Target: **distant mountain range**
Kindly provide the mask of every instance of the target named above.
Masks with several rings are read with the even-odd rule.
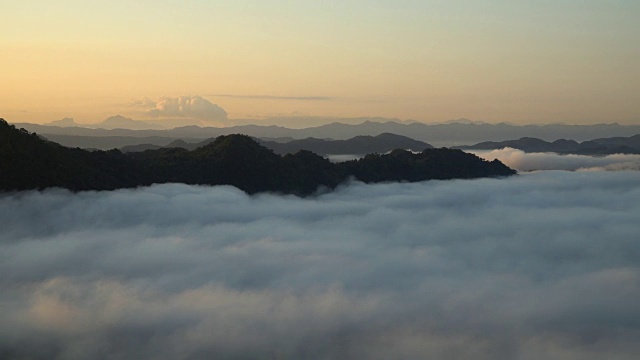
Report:
[[[460,146],[455,148],[467,150],[491,150],[509,147],[521,150],[527,152],[553,152],[563,154],[602,155],[621,153],[624,154],[640,154],[640,134],[628,137],[599,138],[579,143],[573,140],[560,139],[552,142],[548,142],[537,138],[525,137],[516,140],[512,140],[497,142],[489,141],[467,146]]]
[[[191,151],[179,148],[168,148],[123,154],[120,150],[92,151],[65,147],[22,129],[16,128],[0,118],[0,191],[11,191],[60,187],[76,191],[83,190],[106,190],[142,186],[158,183],[176,182],[190,184],[231,185],[250,193],[268,191],[309,196],[321,186],[331,189],[352,177],[365,182],[400,181],[419,181],[435,179],[471,178],[514,175],[515,171],[496,160],[490,162],[460,150],[446,149],[425,149],[417,154],[399,149],[385,155],[375,154],[366,155],[362,159],[338,163],[334,163],[316,154],[305,150],[283,156],[276,154],[246,135],[232,135],[220,136],[211,143]]]
[[[486,141],[504,141],[526,137],[532,137],[547,141],[554,141],[560,139],[571,139],[579,142],[601,137],[624,137],[640,133],[640,125],[601,124],[595,125],[571,125],[561,124],[539,125],[516,125],[503,123],[499,124],[456,123],[436,124],[385,122],[366,121],[356,125],[333,123],[320,126],[301,129],[293,129],[277,126],[248,125],[227,127],[210,127],[188,126],[165,130],[97,129],[74,127],[63,127],[21,123],[15,125],[44,136],[53,141],[57,141],[66,146],[77,146],[81,143],[86,143],[86,139],[79,139],[73,137],[103,137],[108,136],[120,139],[104,147],[90,146],[105,149],[147,143],[164,146],[176,139],[200,141],[222,135],[236,134],[240,133],[259,138],[282,138],[305,139],[310,137],[321,139],[346,140],[361,135],[375,136],[385,133],[392,133],[428,143],[436,147],[468,145]],[[153,138],[170,139],[161,143],[149,141],[135,141],[128,138]]]
[[[330,140],[311,138],[281,142],[270,140],[256,139],[260,144],[272,150],[277,154],[294,154],[301,150],[307,150],[320,155],[333,155],[342,154],[363,155],[373,153],[386,153],[395,149],[404,149],[418,152],[428,148],[434,148],[430,144],[412,139],[408,137],[386,133],[375,136],[358,136],[345,140]],[[154,150],[162,148],[181,148],[189,150],[193,150],[213,142],[216,138],[212,138],[199,142],[193,143],[189,143],[182,140],[176,140],[164,146],[161,146],[149,143],[122,147],[120,150],[124,152],[136,152],[148,150]]]
[[[54,121],[47,123],[43,124],[47,126],[68,127],[76,127],[81,126],[81,125],[75,122],[74,119],[70,118],[62,118],[64,119]]]
[[[158,130],[163,128],[157,124],[136,120],[118,115],[114,115],[98,123],[86,124],[82,124],[76,123],[72,118],[66,118],[54,121],[44,124],[44,126],[67,127],[110,130],[119,129],[142,130]]]
[[[259,142],[276,153],[280,154],[295,153],[301,150],[307,150],[322,155],[332,155],[345,154],[362,155],[372,153],[385,153],[395,149],[402,149],[414,151],[421,151],[428,148],[434,148],[430,144],[404,136],[388,133],[384,133],[374,136],[361,135],[345,140],[330,140],[311,138],[286,142],[280,142],[261,140]]]
[[[97,124],[92,124],[93,127],[104,129],[128,129],[139,130],[158,129],[163,129],[158,125],[142,121],[136,120],[118,115],[112,116]]]

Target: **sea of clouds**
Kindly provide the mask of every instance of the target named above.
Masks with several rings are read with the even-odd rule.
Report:
[[[306,198],[266,194],[249,196],[232,187],[204,187],[168,184],[129,190],[71,193],[56,189],[0,196],[0,359],[62,359],[608,359],[638,359],[640,345],[640,172],[580,172],[546,171],[505,178],[366,185],[355,181],[333,192]]]
[[[498,159],[506,165],[519,171],[556,170],[581,171],[640,171],[640,155],[630,154],[615,154],[603,156],[591,156],[571,154],[566,155],[562,155],[555,153],[532,153],[507,147],[499,150],[481,151],[471,151],[476,155],[487,160],[491,160]]]

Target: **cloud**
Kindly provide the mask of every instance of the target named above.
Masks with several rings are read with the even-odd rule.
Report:
[[[152,117],[169,118],[173,117],[190,118],[213,122],[222,122],[227,120],[227,114],[225,110],[200,96],[183,96],[175,98],[167,97],[161,97],[154,101],[147,98],[134,102],[133,106],[138,106],[146,109],[146,114]]]
[[[485,159],[490,160],[498,159],[508,166],[520,171],[548,170],[591,171],[621,171],[625,170],[640,171],[640,155],[622,154],[618,154],[603,156],[567,155],[560,155],[556,153],[527,153],[518,149],[508,148],[486,151],[473,151],[473,153]]]
[[[511,359],[635,359],[640,351],[640,290],[639,243],[640,179],[637,172],[550,172],[526,174],[510,178],[367,185],[355,182],[330,193],[307,199],[266,194],[251,197],[232,187],[206,187],[166,184],[132,190],[70,193],[59,189],[0,196],[0,313],[0,358],[113,358],[380,359],[384,358]]]

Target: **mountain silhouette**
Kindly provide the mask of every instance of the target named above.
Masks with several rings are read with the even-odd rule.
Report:
[[[343,154],[364,155],[370,153],[385,153],[395,149],[403,149],[415,151],[421,151],[427,148],[433,148],[430,144],[403,136],[387,133],[374,136],[359,136],[345,140],[334,140],[310,138],[298,140],[288,139],[290,140],[273,141],[260,139],[256,139],[260,144],[272,150],[278,154],[294,154],[301,150],[307,150],[320,155],[330,155]],[[172,142],[162,147],[168,148],[175,147],[193,150],[199,147],[204,146],[216,140],[212,138],[195,143],[189,143],[180,139]],[[119,149],[124,152],[134,152],[160,148],[160,146],[148,143],[150,144],[143,144],[125,146]]]
[[[15,127],[0,118],[0,191],[9,191],[58,187],[73,190],[106,190],[149,185],[155,183],[179,182],[189,184],[214,185],[232,185],[251,194],[268,191],[300,195],[310,195],[320,187],[332,188],[352,177],[365,182],[398,181],[420,181],[434,179],[470,178],[514,175],[514,171],[498,161],[488,162],[472,154],[450,149],[426,149],[417,154],[404,150],[395,150],[385,155],[375,154],[367,155],[363,159],[335,164],[317,154],[305,150],[282,156],[263,146],[247,135],[236,134],[220,136],[211,143],[191,151],[180,148],[164,148],[124,154],[118,150],[102,151],[88,151],[77,148],[68,148],[43,139],[38,135]]]
[[[600,137],[619,137],[640,133],[640,125],[599,124],[593,125],[570,125],[562,124],[532,125],[461,123],[432,124],[418,123],[401,123],[393,121],[384,122],[380,121],[366,121],[356,125],[337,122],[320,126],[298,129],[293,129],[277,126],[248,125],[225,127],[210,127],[186,126],[163,130],[99,129],[91,129],[79,127],[61,127],[22,123],[15,125],[37,133],[66,146],[81,146],[86,140],[70,137],[120,137],[118,141],[107,143],[97,148],[106,149],[117,148],[128,145],[136,145],[146,143],[163,146],[176,139],[182,139],[188,142],[196,142],[219,136],[240,133],[259,138],[285,138],[304,139],[308,138],[344,140],[363,135],[372,136],[388,133],[404,136],[431,144],[437,147],[467,145],[487,141],[504,141],[526,137],[538,138],[547,141],[554,141],[558,139],[572,139],[578,141],[585,141]],[[165,138],[169,141],[135,141],[135,138],[152,138],[150,137]]]
[[[415,151],[421,151],[427,148],[434,148],[429,144],[404,136],[387,133],[383,133],[376,136],[368,136],[364,135],[358,136],[345,140],[330,140],[311,138],[286,142],[265,141],[261,139],[260,143],[280,154],[295,153],[301,150],[308,150],[321,155],[351,154],[358,155],[362,155],[372,153],[385,153],[395,149],[403,149]]]
[[[49,126],[68,127],[78,127],[79,125],[71,118],[65,118],[58,120],[43,124]]]
[[[622,137],[600,138],[587,141],[579,142],[572,140],[560,139],[552,142],[548,142],[537,138],[525,137],[515,140],[496,142],[489,141],[467,146],[460,146],[455,148],[470,150],[490,150],[501,149],[507,147],[518,149],[527,152],[553,152],[563,154],[596,155],[621,154],[640,154],[640,134],[629,137]]]
[[[92,127],[109,130],[114,129],[123,129],[140,130],[155,129],[159,129],[162,127],[139,120],[136,120],[119,115],[115,115],[108,118],[99,123],[91,124]]]

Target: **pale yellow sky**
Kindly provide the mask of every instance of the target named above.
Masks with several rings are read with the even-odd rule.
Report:
[[[0,32],[0,116],[12,122],[47,122],[69,116],[83,123],[99,121],[116,113],[138,119],[149,117],[149,109],[131,105],[142,99],[200,96],[226,110],[231,125],[234,119],[290,115],[342,117],[376,116],[433,122],[463,117],[491,122],[538,123],[558,122],[581,123],[609,122],[640,123],[640,1],[538,1],[534,3],[515,1],[346,1],[336,2],[300,1],[164,1],[35,1],[4,4]]]

